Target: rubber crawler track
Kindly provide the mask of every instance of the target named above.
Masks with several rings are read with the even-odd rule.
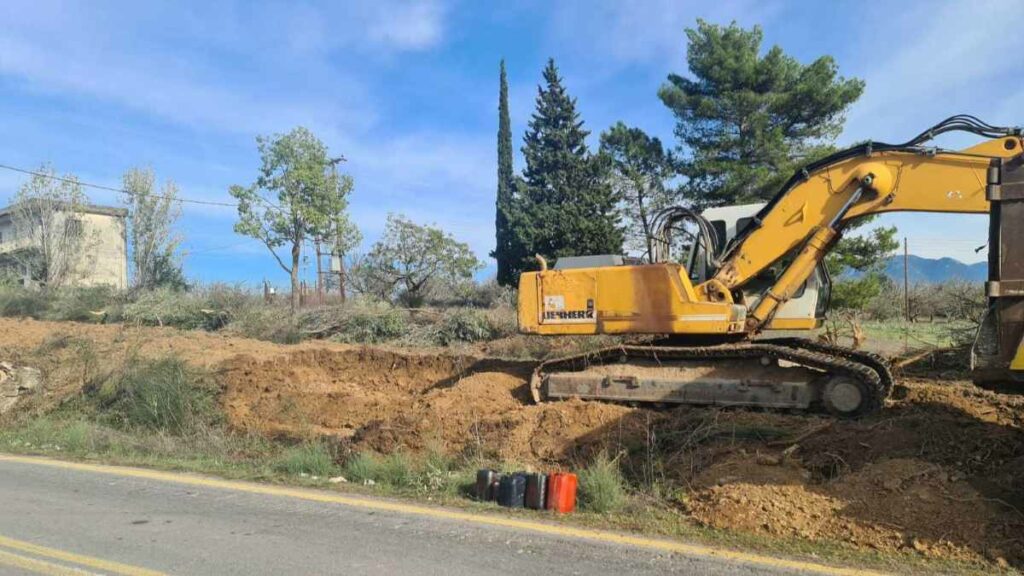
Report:
[[[858,417],[877,412],[881,409],[892,387],[892,376],[883,360],[875,355],[798,339],[780,339],[738,344],[702,346],[620,345],[582,354],[545,361],[537,366],[531,379],[531,390],[535,399],[541,401],[543,376],[552,372],[567,371],[580,371],[591,365],[619,361],[622,357],[654,360],[658,362],[670,363],[676,360],[719,360],[723,361],[767,357],[778,360],[783,360],[832,375],[842,375],[855,379],[863,384],[866,394],[860,409],[845,416]]]

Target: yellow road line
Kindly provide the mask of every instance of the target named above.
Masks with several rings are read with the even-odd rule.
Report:
[[[0,535],[0,554],[15,555],[4,551],[3,548],[70,563],[124,576],[166,576],[161,572],[93,557],[68,552],[6,537]],[[60,572],[82,574],[81,569],[74,572]],[[49,564],[57,568],[66,568],[55,564]],[[7,459],[1,455],[0,459]]]
[[[170,483],[219,489],[336,504],[352,507],[511,528],[536,533],[603,543],[624,545],[696,557],[733,561],[761,567],[801,571],[833,576],[881,576],[881,572],[852,568],[836,567],[812,562],[786,559],[701,545],[526,520],[441,509],[390,501],[356,497],[329,492],[219,479],[138,468],[69,462],[37,457],[0,455],[0,461],[14,462],[125,477],[146,479]]]
[[[7,566],[38,574],[50,576],[90,576],[91,573],[75,568],[60,565],[0,550],[0,566]]]

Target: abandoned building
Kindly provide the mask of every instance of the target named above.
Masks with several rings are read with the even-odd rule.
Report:
[[[50,259],[58,260],[67,268],[61,284],[71,286],[92,286],[107,285],[117,289],[126,289],[128,280],[126,221],[127,209],[92,205],[80,205],[73,208],[59,208],[48,217],[63,227],[62,232],[74,235],[78,240],[74,242],[53,242],[53,246],[59,251],[59,246],[72,246],[73,254],[51,254]],[[0,209],[0,272],[26,286],[38,285],[43,281],[27,262],[31,262],[34,258],[24,257],[40,247],[39,234],[26,233],[27,225],[18,223],[18,209],[14,206]]]

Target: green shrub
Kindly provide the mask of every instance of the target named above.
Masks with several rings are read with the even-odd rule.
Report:
[[[228,320],[227,330],[232,333],[243,337],[285,344],[297,343],[302,340],[303,335],[299,322],[286,306],[271,304],[254,303],[242,308],[235,310]]]
[[[357,483],[365,483],[368,481],[376,482],[379,476],[379,472],[381,465],[381,459],[375,454],[368,452],[359,452],[349,458],[346,462],[344,468],[344,475],[349,481]]]
[[[116,322],[121,320],[122,312],[122,303],[116,291],[108,286],[97,286],[95,287],[81,287],[65,288],[56,292],[50,308],[47,314],[48,319],[63,321],[92,322]]]
[[[125,321],[132,324],[148,326],[171,326],[184,329],[192,329],[204,327],[208,322],[208,315],[203,312],[203,303],[188,293],[165,288],[161,288],[156,290],[144,292],[137,295],[135,301],[125,305],[124,316]]]
[[[831,305],[833,309],[838,310],[848,309],[863,310],[871,301],[879,296],[890,282],[881,272],[869,272],[858,278],[847,278],[836,280],[833,284]]]
[[[327,446],[321,442],[310,442],[288,448],[274,462],[272,467],[276,471],[293,475],[306,474],[326,478],[334,475],[337,470],[334,460]]]
[[[378,473],[377,482],[386,485],[394,487],[410,487],[416,484],[416,474],[412,463],[408,455],[403,452],[395,452],[384,458],[378,469]]]
[[[579,476],[580,488],[580,504],[582,509],[600,513],[608,513],[618,509],[626,502],[625,483],[617,459],[610,459],[606,453],[601,452],[589,466],[580,472]]]
[[[109,378],[93,392],[100,409],[114,424],[123,428],[141,428],[179,434],[192,431],[204,424],[214,423],[219,417],[215,403],[215,390],[200,381],[200,377],[181,360],[175,357],[168,357],[156,360],[129,359],[125,371]]]
[[[439,344],[446,346],[457,342],[473,342],[490,339],[494,333],[488,317],[483,311],[466,308],[458,308],[444,311],[436,328],[436,338]]]
[[[401,337],[406,331],[406,322],[403,312],[388,305],[383,303],[368,305],[363,304],[348,308],[340,309],[337,330],[333,338],[341,342],[356,343],[381,343]]]
[[[202,287],[192,294],[202,300],[204,308],[223,312],[230,315],[240,310],[261,305],[262,298],[248,291],[242,285],[230,285],[219,283],[215,283]]]
[[[0,315],[8,317],[15,317],[41,319],[47,314],[52,302],[52,296],[42,291],[30,290],[17,286],[7,286],[0,289]]]

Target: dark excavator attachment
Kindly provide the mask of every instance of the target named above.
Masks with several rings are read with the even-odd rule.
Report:
[[[989,280],[986,284],[988,308],[978,332],[972,351],[972,369],[974,381],[981,386],[1024,392],[1024,371],[1014,370],[1011,366],[1024,337],[1024,162],[1020,156],[1009,160],[994,160],[989,170],[987,192],[991,207],[989,238]]]

